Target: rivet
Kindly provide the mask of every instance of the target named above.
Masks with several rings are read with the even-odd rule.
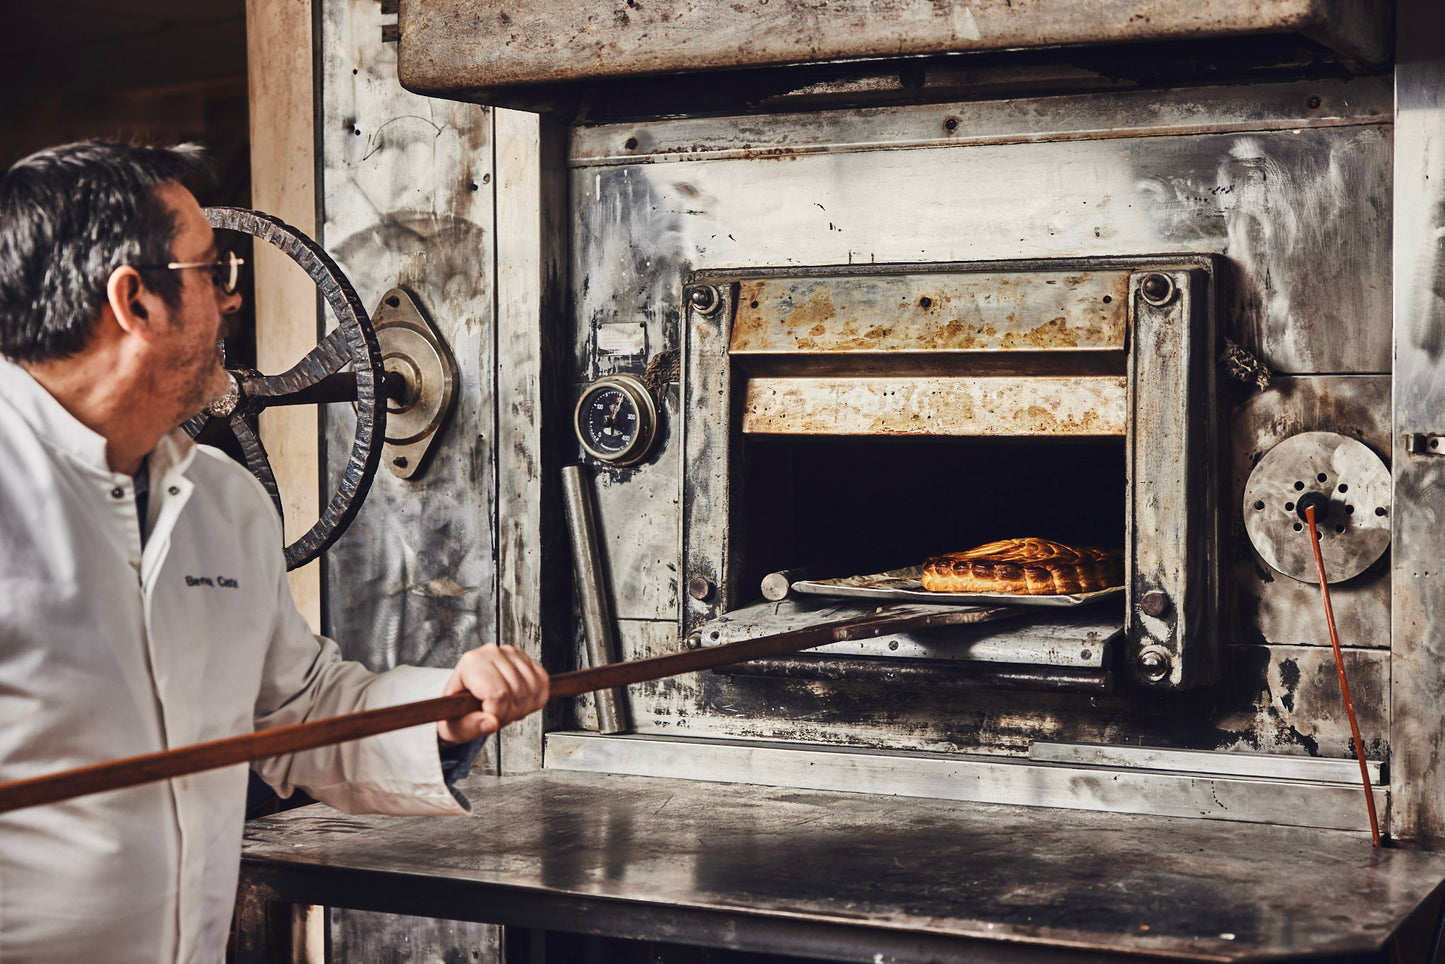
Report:
[[[1140,287],[1140,292],[1145,301],[1156,307],[1161,307],[1169,303],[1174,298],[1175,288],[1173,280],[1167,275],[1160,273],[1152,273],[1145,277]]]
[[[117,486],[112,489],[110,495],[115,499],[120,499],[124,497],[125,493],[124,488]]]

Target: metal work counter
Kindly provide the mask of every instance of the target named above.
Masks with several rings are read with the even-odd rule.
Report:
[[[1367,834],[1247,824],[540,770],[522,777],[476,777],[464,784],[475,811],[471,818],[348,817],[316,805],[248,823],[242,870],[242,898],[344,907],[851,961],[1103,961],[1127,954],[1216,962],[1300,958],[1328,960],[1375,952],[1442,887],[1445,855],[1372,848]]]

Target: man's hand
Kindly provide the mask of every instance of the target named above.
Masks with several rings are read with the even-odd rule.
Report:
[[[443,696],[467,691],[481,702],[481,709],[461,717],[436,723],[441,740],[453,743],[471,742],[495,732],[509,723],[520,719],[541,708],[548,701],[549,679],[547,672],[524,652],[514,647],[489,644],[469,651],[462,655],[445,687]]]

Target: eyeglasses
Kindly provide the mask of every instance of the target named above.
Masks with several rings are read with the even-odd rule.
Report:
[[[212,283],[226,295],[234,295],[238,290],[240,278],[240,270],[246,261],[230,251],[225,251],[214,261],[172,262],[162,265],[134,265],[137,270],[179,270],[191,268],[210,268]]]

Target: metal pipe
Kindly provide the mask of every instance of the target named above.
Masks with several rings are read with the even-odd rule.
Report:
[[[598,542],[595,512],[587,479],[579,465],[569,465],[562,468],[564,501],[574,566],[574,579],[583,625],[585,646],[590,666],[596,668],[615,662],[616,649],[612,629],[612,613],[604,581],[604,571]],[[594,695],[599,732],[606,735],[627,730],[621,693],[617,688],[598,690]]]
[[[820,570],[813,566],[805,566],[791,568],[769,573],[762,578],[760,588],[764,599],[771,601],[781,601],[789,596],[792,583],[817,577]]]

